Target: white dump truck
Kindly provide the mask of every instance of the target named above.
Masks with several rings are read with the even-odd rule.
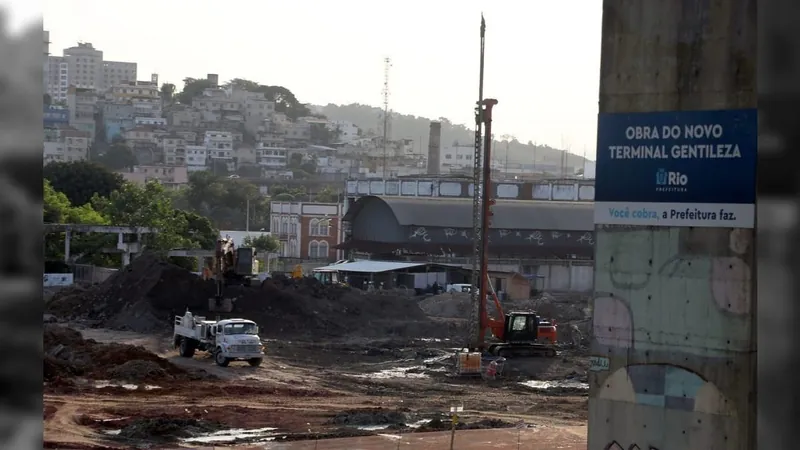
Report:
[[[236,318],[217,321],[210,321],[201,316],[193,316],[191,312],[187,311],[184,316],[176,316],[174,326],[174,346],[179,349],[179,354],[184,357],[192,357],[197,350],[210,352],[213,356],[215,363],[222,367],[226,367],[232,360],[243,360],[255,367],[260,365],[264,356],[263,346],[258,334],[258,327],[256,323],[249,320]]]

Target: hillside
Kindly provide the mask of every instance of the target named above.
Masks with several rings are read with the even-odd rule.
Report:
[[[382,113],[380,108],[359,104],[339,105],[330,104],[320,107],[321,111],[329,120],[339,120],[352,122],[360,128],[367,134],[377,134]],[[509,163],[517,163],[530,164],[534,162],[534,157],[537,164],[545,163],[559,165],[564,151],[547,146],[535,145],[531,142],[523,143],[514,140],[508,143],[508,157]],[[427,118],[401,114],[394,112],[391,117],[391,135],[393,139],[409,138],[421,143],[421,148],[427,149],[430,123],[431,119]],[[462,125],[453,124],[443,118],[439,118],[442,123],[442,146],[450,146],[456,142],[468,146],[472,145],[475,131]],[[583,167],[584,158],[569,153],[567,166],[578,167]],[[506,143],[502,140],[496,148],[496,157],[500,160],[505,159]]]

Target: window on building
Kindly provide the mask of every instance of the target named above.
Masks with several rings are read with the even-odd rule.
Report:
[[[321,222],[317,219],[311,219],[309,223],[309,235],[312,236],[318,236],[319,228],[319,222]]]
[[[318,251],[318,258],[326,258],[328,257],[329,249],[329,244],[325,241],[321,241],[319,242]]]

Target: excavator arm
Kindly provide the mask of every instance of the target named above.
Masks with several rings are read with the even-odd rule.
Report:
[[[496,307],[497,314],[499,318],[493,318],[488,316],[488,307],[486,313],[486,322],[493,335],[498,339],[503,340],[504,338],[506,321],[505,314],[493,285],[488,274],[485,274],[487,286],[489,289],[489,293]]]

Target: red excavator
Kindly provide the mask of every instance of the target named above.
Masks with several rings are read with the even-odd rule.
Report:
[[[487,284],[491,289],[490,295],[494,302],[499,318],[491,318],[486,311],[486,302],[482,302],[483,308],[481,315],[485,320],[492,334],[499,342],[489,343],[486,349],[491,354],[505,358],[527,356],[535,356],[556,357],[556,352],[554,346],[557,331],[556,326],[552,321],[546,321],[540,318],[535,312],[527,311],[518,311],[504,312],[496,293],[487,278]]]
[[[483,99],[483,75],[485,23],[482,18],[481,29],[481,58],[480,65],[479,100],[476,110],[476,126],[475,135],[473,216],[474,223],[475,249],[474,284],[478,284],[477,291],[473,293],[473,300],[478,302],[478,317],[472,319],[477,321],[477,336],[472,349],[504,357],[527,356],[540,356],[553,357],[557,355],[554,345],[556,331],[555,324],[551,322],[547,326],[534,311],[517,311],[505,313],[489,278],[488,267],[489,246],[488,232],[491,225],[492,207],[495,203],[492,194],[491,152],[493,135],[491,131],[493,107],[498,103],[496,99]],[[487,305],[490,295],[494,301],[499,317],[494,319],[489,317]],[[499,342],[485,343],[485,332],[487,327]],[[481,140],[482,125],[486,129]]]

